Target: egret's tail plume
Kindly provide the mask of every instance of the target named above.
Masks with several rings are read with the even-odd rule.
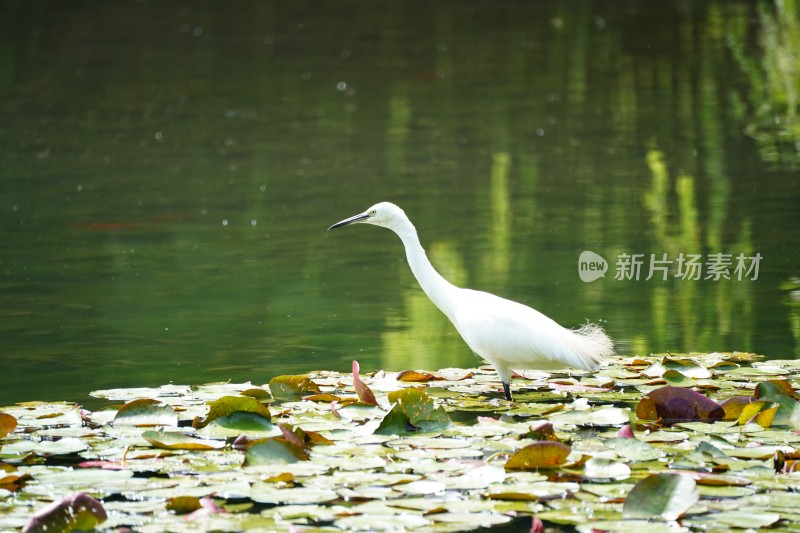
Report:
[[[595,370],[606,358],[614,353],[613,346],[613,342],[599,325],[588,322],[576,330],[572,330],[580,339],[580,347],[581,359],[589,364],[587,370]]]

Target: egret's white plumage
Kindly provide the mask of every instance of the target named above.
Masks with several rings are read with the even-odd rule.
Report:
[[[511,400],[510,385],[512,369],[530,369],[553,370],[571,367],[589,371],[596,370],[605,357],[613,353],[613,343],[600,326],[588,323],[577,330],[566,329],[543,314],[525,305],[485,292],[456,287],[443,278],[432,266],[421,245],[415,228],[402,209],[387,201],[373,206],[366,211],[332,225],[329,230],[354,223],[365,223],[385,227],[395,232],[403,242],[408,262],[414,275],[429,298],[452,322],[470,348],[478,355],[493,365],[502,381],[506,398]]]

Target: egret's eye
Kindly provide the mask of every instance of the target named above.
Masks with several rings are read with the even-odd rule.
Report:
[[[373,209],[373,210],[370,211],[370,215],[373,216],[375,216],[377,213],[377,211]]]

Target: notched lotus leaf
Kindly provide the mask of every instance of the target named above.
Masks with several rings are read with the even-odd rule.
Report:
[[[355,359],[352,363],[353,384],[359,399],[362,402],[371,405],[377,405],[376,399],[371,389],[361,380],[359,372],[359,363]]]
[[[284,437],[271,437],[273,438],[261,439],[252,442],[247,449],[244,464],[246,466],[253,466],[283,464],[289,464],[309,460],[309,456],[307,452],[304,448],[286,440]]]
[[[198,439],[179,432],[151,431],[143,432],[142,437],[152,445],[158,448],[174,450],[178,449],[183,450],[195,450],[197,451],[219,449],[225,447],[225,442],[217,440],[208,440]]]
[[[178,422],[178,415],[172,407],[154,399],[137,399],[123,405],[117,412],[113,421],[115,425],[131,425],[140,427],[161,426],[177,426]]]
[[[393,406],[374,433],[385,435],[397,434],[401,435],[409,431],[421,430],[426,431],[440,430],[449,426],[451,422],[449,417],[442,407],[436,407],[433,399],[421,388],[411,387],[389,393],[388,398]]]
[[[17,426],[17,421],[15,417],[6,413],[0,413],[0,438],[3,438],[14,431]]]
[[[36,533],[69,532],[77,530],[91,530],[108,518],[102,503],[96,499],[83,492],[78,492],[57,501],[38,511],[28,520],[23,529],[23,533]]]
[[[623,507],[623,517],[628,518],[640,518],[670,520],[676,520],[681,516],[699,500],[700,495],[695,482],[689,475],[666,473],[650,475],[636,484],[626,498]]]
[[[641,400],[637,406],[636,414],[641,419],[661,419],[666,422],[691,421],[708,421],[721,420],[724,416],[724,410],[720,405],[699,392],[686,388],[667,386],[649,392],[647,396]]]
[[[209,404],[209,411],[206,417],[201,420],[195,420],[193,424],[194,428],[202,428],[218,418],[229,416],[233,413],[240,412],[254,413],[263,417],[269,421],[271,416],[269,408],[252,397],[238,396],[224,396]]]
[[[505,463],[505,470],[532,470],[542,468],[553,468],[564,464],[571,451],[570,447],[560,442],[546,441],[541,441],[529,445],[513,454]]]
[[[269,388],[273,398],[277,401],[296,401],[301,399],[306,395],[312,395],[321,393],[319,386],[306,375],[283,375],[272,378],[269,383]]]

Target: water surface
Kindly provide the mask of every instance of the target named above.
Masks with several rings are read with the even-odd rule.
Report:
[[[800,128],[798,117],[800,16],[770,2],[676,2],[663,5],[628,2],[335,2],[144,2],[4,2],[0,10],[0,349],[6,372],[0,403],[37,399],[85,400],[89,391],[100,388],[230,380],[264,383],[272,376],[324,368],[345,371],[356,357],[364,370],[472,366],[479,362],[419,289],[406,264],[399,239],[384,229],[358,226],[327,233],[324,228],[381,200],[395,201],[411,216],[436,267],[458,285],[488,290],[532,305],[565,325],[601,321],[623,354],[675,351],[743,350],[783,359],[800,356],[799,282]],[[729,279],[681,279],[676,264],[646,281],[650,258],[676,260],[682,254],[730,254]],[[577,258],[588,249],[609,262],[605,278],[582,282]],[[645,260],[639,279],[617,279],[619,258],[637,253]],[[758,275],[735,279],[737,255],[762,257]]]

